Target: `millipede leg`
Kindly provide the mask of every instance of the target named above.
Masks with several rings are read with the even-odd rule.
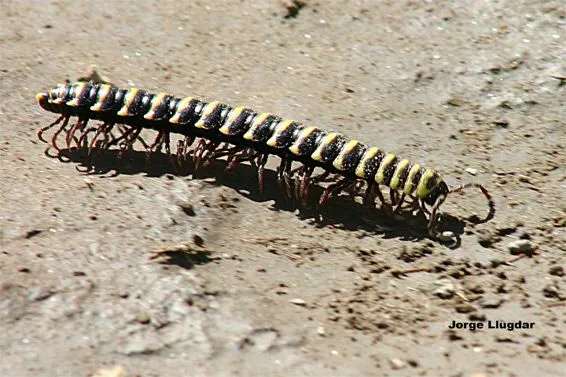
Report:
[[[342,190],[346,188],[352,184],[355,183],[356,180],[352,178],[344,178],[338,182],[327,187],[324,191],[319,201],[319,205],[325,205],[330,198],[337,193]]]
[[[299,197],[304,208],[305,207],[307,203],[306,199],[307,199],[311,181],[311,176],[314,171],[314,167],[306,167],[303,172],[302,177],[300,184]]]
[[[74,135],[77,129],[83,129],[84,127],[85,121],[81,118],[79,118],[76,123],[72,125],[69,131],[67,132],[66,137],[66,145],[67,149],[71,149],[70,148],[71,141],[75,139]]]
[[[128,133],[128,134],[124,139],[124,141],[119,144],[120,148],[120,151],[118,155],[118,159],[122,159],[124,154],[127,150],[131,150],[133,147],[134,142],[136,141],[142,129],[140,128],[132,128],[132,132]]]
[[[264,169],[270,155],[266,154],[260,154],[258,157],[257,169],[258,175],[258,182],[259,192],[263,194],[264,180]]]
[[[117,137],[113,137],[109,142],[107,146],[107,148],[109,148],[115,145],[120,145],[121,141],[127,139],[130,134],[134,131],[134,128],[125,128],[120,127],[119,129],[121,133],[121,135]]]
[[[324,172],[316,176],[311,178],[311,183],[317,183],[326,182],[331,173],[330,171],[324,171]]]
[[[393,208],[393,213],[398,213],[400,210],[404,202],[405,198],[405,193],[402,193],[394,209]]]
[[[61,150],[57,145],[57,139],[60,133],[65,129],[69,122],[70,118],[71,117],[66,117],[63,122],[61,126],[59,128],[54,134],[51,140],[51,144],[53,147],[58,153],[58,156],[61,152]]]
[[[214,160],[225,156],[230,156],[235,155],[239,152],[243,150],[244,149],[240,147],[236,147],[228,148],[229,144],[227,142],[222,148],[218,149],[211,153],[207,156],[203,163],[203,166],[206,167],[210,165]],[[231,161],[234,159],[232,158],[229,160]]]
[[[163,144],[166,131],[160,130],[154,140],[152,144],[149,145],[149,148],[147,148],[147,157],[150,158],[153,153],[157,151],[158,152],[160,151]]]
[[[101,135],[103,135],[106,141],[108,133],[112,128],[114,124],[108,123],[104,123],[97,129],[95,134],[90,142],[88,149],[88,155],[91,155],[92,150],[98,137]],[[104,146],[104,141],[103,144]]]
[[[392,211],[392,206],[388,203],[386,202],[384,197],[383,194],[379,188],[379,186],[376,186],[376,193],[378,198],[379,198],[382,205],[381,204],[381,209],[385,211],[387,213],[391,213]]]
[[[58,124],[66,118],[69,118],[61,114],[55,121],[44,127],[39,130],[37,134],[38,138],[43,142],[47,143],[48,142],[44,139],[43,138],[43,134],[44,132]]]
[[[394,206],[395,206],[398,200],[398,194],[396,191],[396,190],[390,188],[389,190],[389,194],[392,208]]]
[[[425,201],[423,199],[419,199],[418,202],[419,209],[426,215],[429,215],[430,217],[430,213],[429,211],[426,207]]]
[[[301,166],[300,168],[294,169],[290,172],[291,178],[293,179],[294,183],[294,196],[296,199],[300,199],[300,191],[301,185],[302,183],[301,178],[305,169],[305,166]]]
[[[190,146],[194,143],[195,139],[195,137],[191,136],[185,136],[184,140],[179,140],[177,144],[177,148],[176,155],[178,163],[180,164],[186,160],[192,152],[190,148]]]
[[[437,238],[438,234],[438,232],[436,228],[438,220],[439,215],[438,208],[445,198],[440,197],[437,201],[436,201],[432,208],[427,227],[428,233],[432,238]]]
[[[195,168],[195,172],[197,171],[200,165],[200,161],[204,152],[204,149],[206,145],[206,140],[202,139],[199,139],[196,146],[193,151],[194,160]]]
[[[292,161],[282,158],[280,165],[278,169],[278,181],[279,185],[287,198],[292,198],[289,174],[292,165]]]
[[[255,165],[255,159],[259,154],[252,149],[251,148],[248,148],[241,150],[241,153],[232,155],[233,157],[229,160],[229,164],[225,170],[230,171],[234,169],[239,163],[249,161],[254,165]]]
[[[371,182],[367,184],[367,186],[365,194],[363,198],[363,204],[366,206],[372,206],[372,208],[375,204],[375,200],[377,195],[376,192],[376,186],[375,184]]]

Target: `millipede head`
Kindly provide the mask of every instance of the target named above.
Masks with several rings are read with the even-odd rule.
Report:
[[[41,92],[43,93],[38,93],[36,96],[36,100],[37,100],[39,104],[44,110],[51,111],[49,107],[48,108],[49,102],[49,93],[47,92]]]
[[[444,181],[440,181],[440,182],[429,194],[425,199],[424,199],[427,204],[431,205],[435,205],[438,207],[446,198],[450,191],[447,185]]]

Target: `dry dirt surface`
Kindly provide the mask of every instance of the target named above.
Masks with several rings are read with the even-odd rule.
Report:
[[[566,361],[566,105],[566,8],[563,1],[481,1],[459,2],[413,1],[19,1],[1,0],[0,5],[0,376],[384,376],[564,376]],[[494,219],[486,223],[473,222],[488,212],[479,190],[451,196],[443,207],[442,231],[451,230],[461,241],[453,248],[428,238],[422,218],[393,219],[377,209],[370,214],[345,195],[333,199],[321,210],[300,210],[287,203],[276,182],[277,157],[268,163],[265,194],[258,193],[255,169],[245,163],[226,173],[224,160],[198,172],[175,170],[161,153],[146,161],[143,145],[118,161],[116,149],[92,160],[82,151],[70,151],[60,160],[43,154],[47,145],[37,140],[37,131],[57,118],[37,106],[35,94],[65,81],[84,77],[92,66],[112,84],[244,105],[339,132],[438,169],[450,186],[473,181],[488,187],[498,208]],[[486,327],[520,321],[534,326],[512,330]],[[453,322],[484,324],[484,329],[449,329]]]

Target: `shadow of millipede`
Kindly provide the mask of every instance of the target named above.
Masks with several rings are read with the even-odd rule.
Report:
[[[168,174],[181,177],[190,176],[194,179],[214,178],[214,185],[230,187],[250,200],[257,202],[273,201],[272,209],[279,211],[298,211],[298,217],[303,220],[308,220],[317,227],[334,227],[349,231],[363,231],[362,236],[380,236],[385,239],[396,238],[401,240],[417,242],[428,237],[426,226],[427,222],[423,215],[413,216],[404,216],[402,220],[396,220],[379,209],[373,210],[352,200],[351,196],[343,195],[332,197],[326,205],[321,207],[317,206],[318,199],[323,191],[323,187],[316,185],[311,186],[307,208],[298,207],[296,202],[286,198],[277,184],[277,173],[273,170],[266,168],[263,193],[258,192],[257,171],[255,167],[247,164],[240,164],[231,171],[225,171],[227,164],[225,160],[214,160],[210,165],[195,172],[191,158],[180,166],[173,164],[167,155],[154,152],[149,159],[144,151],[128,151],[119,159],[119,150],[94,150],[90,157],[85,149],[61,150],[60,161],[78,163],[77,170],[90,175],[104,175],[113,173],[109,176],[145,174],[149,177],[160,177]],[[454,216],[444,213],[442,217],[442,229],[452,231],[456,237],[456,242],[448,247],[455,249],[460,246],[460,237],[464,231],[464,222]]]

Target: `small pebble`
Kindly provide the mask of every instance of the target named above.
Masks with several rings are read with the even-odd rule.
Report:
[[[302,299],[298,298],[294,298],[296,299],[291,299],[289,302],[295,305],[300,306],[306,306],[306,301]]]
[[[493,296],[489,296],[489,297],[484,298],[480,304],[482,308],[487,308],[492,309],[500,307],[503,303],[505,301],[501,298]]]
[[[478,170],[473,168],[466,168],[465,171],[474,176],[476,176],[478,172]]]
[[[547,284],[543,289],[543,293],[544,297],[549,298],[559,298],[560,296],[559,288],[554,284]]]
[[[449,231],[443,231],[438,237],[439,240],[445,242],[451,241],[454,239],[455,235],[453,232]]]
[[[516,255],[530,252],[533,250],[533,246],[531,242],[525,239],[521,239],[508,243],[507,248],[512,255]]]
[[[144,311],[145,312],[141,312],[136,318],[136,321],[142,324],[148,324],[151,320],[151,319],[148,313]]]
[[[455,293],[455,288],[453,282],[448,279],[439,279],[434,283],[437,288],[433,290],[433,295],[443,299],[449,299],[453,297]]]
[[[405,362],[400,359],[396,358],[393,358],[389,360],[389,361],[391,365],[392,369],[401,369],[405,367]]]
[[[459,313],[469,313],[475,311],[476,311],[476,309],[473,305],[466,303],[462,304],[460,304],[455,306],[456,311]]]
[[[478,242],[481,246],[485,248],[489,248],[493,243],[493,239],[491,235],[487,234],[479,234],[477,238]]]
[[[317,329],[317,334],[321,336],[325,336],[325,328],[323,326],[319,326]]]
[[[554,266],[549,269],[549,274],[552,275],[562,277],[565,275],[564,268],[561,266]]]
[[[487,318],[485,314],[477,312],[472,312],[468,317],[469,320],[472,321],[482,321],[482,322],[487,320]]]

